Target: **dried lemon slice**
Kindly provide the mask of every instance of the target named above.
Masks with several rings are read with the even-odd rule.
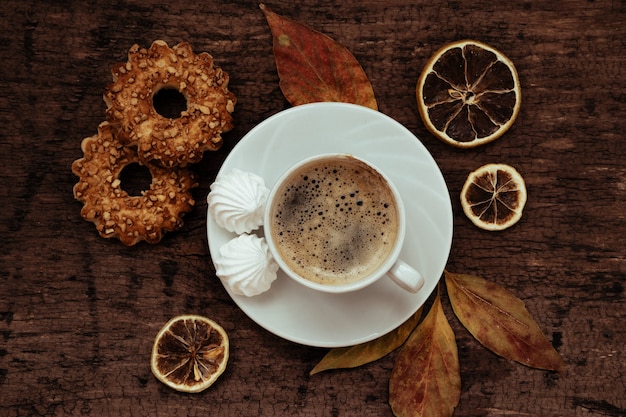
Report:
[[[446,143],[461,148],[470,148],[493,141],[509,129],[517,117],[521,102],[521,94],[518,75],[513,63],[503,54],[494,48],[481,42],[473,40],[462,40],[445,45],[430,58],[418,81],[416,92],[419,113],[429,131]]]
[[[517,170],[506,164],[487,164],[470,173],[462,189],[460,197],[464,212],[469,219],[480,228],[493,231],[506,229],[516,223],[521,217],[527,198],[527,193],[524,180]]]
[[[198,315],[182,315],[172,319],[164,325],[155,338],[151,358],[151,369],[156,378],[173,389],[185,392],[199,392],[211,386],[215,381],[225,370],[229,355],[229,339],[223,328],[212,320]]]

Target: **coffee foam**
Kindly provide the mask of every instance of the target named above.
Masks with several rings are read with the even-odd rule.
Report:
[[[399,217],[393,194],[384,178],[377,172],[359,160],[348,156],[338,158],[319,160],[306,165],[293,173],[278,192],[272,211],[272,236],[285,262],[295,272],[308,280],[324,284],[341,284],[359,280],[374,271],[388,258],[397,237]]]

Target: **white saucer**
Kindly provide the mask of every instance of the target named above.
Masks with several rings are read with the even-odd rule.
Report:
[[[316,154],[334,152],[349,153],[371,161],[388,175],[400,191],[406,208],[408,228],[401,258],[421,272],[425,279],[425,286],[415,295],[398,288],[387,276],[365,289],[345,294],[320,293],[296,283],[280,271],[270,290],[258,296],[247,297],[234,294],[226,288],[235,303],[253,320],[267,330],[285,339],[305,345],[321,347],[342,347],[370,341],[396,328],[417,311],[437,285],[447,261],[451,245],[453,224],[451,202],[444,179],[434,159],[418,139],[406,128],[386,115],[362,106],[342,103],[315,103],[290,108],[263,121],[242,138],[227,157],[220,171],[226,173],[235,168],[261,175],[269,189],[282,172],[300,160]],[[207,235],[212,259],[219,259],[219,248],[237,235],[220,228],[207,214]]]

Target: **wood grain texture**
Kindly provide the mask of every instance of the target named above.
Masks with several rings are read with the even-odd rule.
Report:
[[[3,198],[0,213],[0,415],[204,416],[391,416],[387,388],[395,354],[374,363],[350,370],[308,375],[327,350],[296,345],[263,330],[237,308],[215,276],[205,236],[206,193],[226,155],[244,134],[264,119],[288,106],[280,91],[271,48],[271,33],[256,1],[167,2],[156,0],[101,1],[5,0],[0,3],[0,182]],[[372,82],[380,110],[404,124],[421,139],[442,168],[453,203],[455,232],[448,270],[478,275],[505,286],[520,298],[569,366],[560,374],[530,369],[499,358],[482,348],[454,317],[444,297],[444,308],[457,337],[461,367],[462,395],[455,416],[626,416],[625,300],[626,262],[626,140],[626,2],[614,0],[494,2],[490,1],[306,0],[266,2],[272,10],[307,24],[341,42],[356,56]],[[99,237],[92,224],[79,218],[81,204],[72,197],[75,178],[69,165],[82,155],[79,141],[94,134],[104,115],[103,88],[111,80],[110,66],[126,60],[126,52],[134,42],[146,47],[155,39],[190,42],[195,51],[208,51],[231,77],[231,89],[237,96],[236,129],[224,135],[226,145],[193,168],[200,176],[200,187],[193,192],[198,203],[179,232],[169,234],[157,245],[140,244],[132,248]],[[429,56],[443,44],[465,38],[476,38],[499,48],[516,64],[522,85],[523,102],[520,116],[510,131],[493,143],[474,150],[452,149],[429,134],[418,117],[414,84]],[[197,396],[170,391],[150,374],[149,357],[154,334],[171,316],[184,313],[202,313],[221,323],[231,338],[232,351],[228,369],[211,389]],[[479,230],[464,217],[457,197],[468,173],[488,161],[513,164],[526,179],[529,197],[522,221],[512,228],[496,234]]]

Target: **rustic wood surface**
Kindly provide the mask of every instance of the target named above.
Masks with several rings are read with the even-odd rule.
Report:
[[[0,416],[67,415],[156,416],[392,416],[388,401],[388,381],[396,354],[357,369],[308,375],[327,350],[290,343],[260,328],[234,304],[214,274],[205,234],[206,193],[225,157],[243,135],[267,117],[289,106],[279,89],[269,29],[256,1],[73,1],[3,0],[0,4],[0,183],[3,198],[0,219]],[[494,1],[303,0],[267,2],[269,8],[320,30],[351,49],[371,79],[381,111],[400,121],[420,138],[442,168],[453,203],[455,232],[448,270],[478,275],[503,285],[525,301],[529,311],[569,366],[563,373],[542,372],[500,358],[479,346],[443,303],[458,340],[463,392],[455,416],[626,416],[626,307],[624,291],[626,272],[626,140],[626,1]],[[230,89],[237,95],[236,128],[225,135],[225,146],[195,166],[201,186],[193,192],[199,205],[185,219],[185,226],[156,245],[141,244],[130,248],[98,236],[92,224],[80,219],[81,204],[73,199],[71,163],[81,156],[80,143],[104,118],[103,88],[111,80],[110,66],[125,61],[128,48],[135,43],[148,47],[154,39],[190,42],[196,52],[208,51],[231,77]],[[518,67],[524,101],[518,121],[504,137],[477,150],[458,150],[442,143],[427,132],[417,113],[414,92],[416,81],[429,56],[444,43],[465,38],[476,38],[503,50]],[[202,313],[222,323],[231,338],[231,358],[226,372],[210,390],[194,395],[175,393],[156,380],[150,372],[149,357],[154,335],[167,319],[182,313]],[[464,216],[457,199],[467,173],[487,162],[502,162],[516,166],[527,181],[529,198],[521,223],[506,231],[494,234],[477,229]]]

